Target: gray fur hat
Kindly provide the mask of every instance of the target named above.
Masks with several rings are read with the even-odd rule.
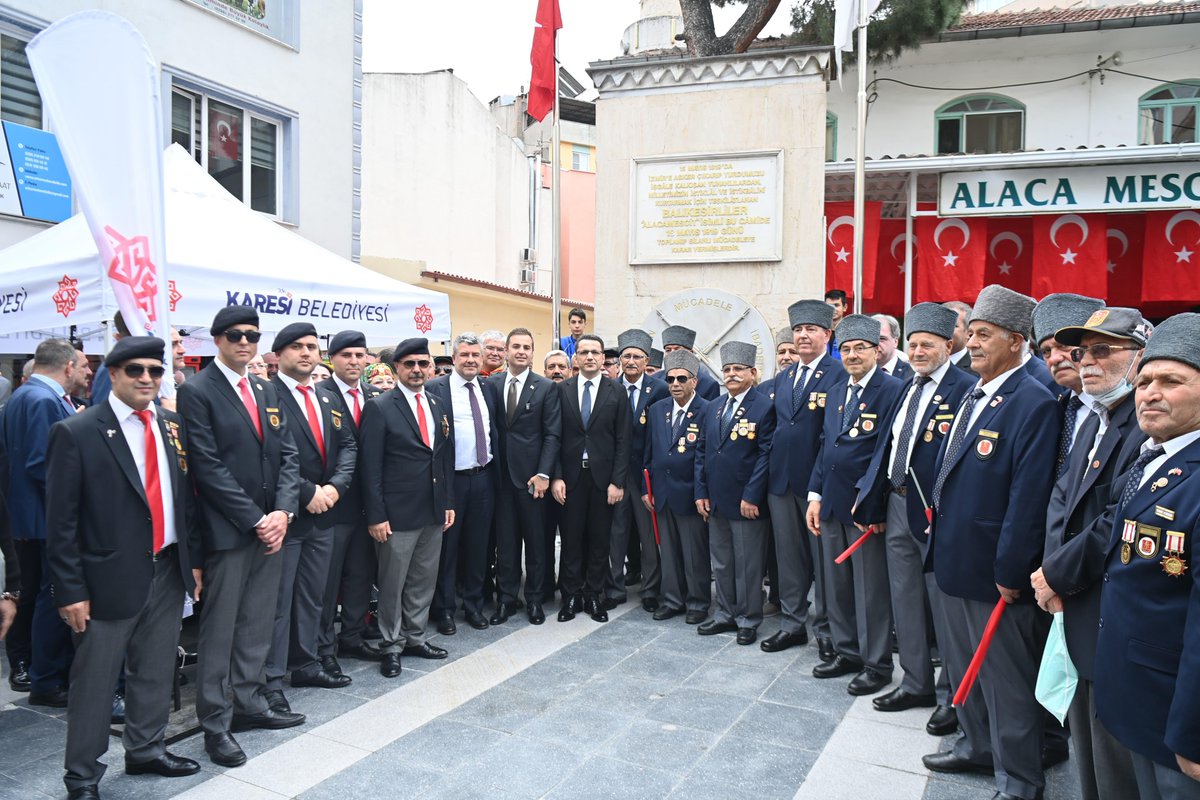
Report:
[[[641,350],[644,355],[649,356],[651,348],[652,338],[648,333],[639,329],[630,329],[618,334],[617,347],[618,353],[622,353],[629,348],[635,348]]]
[[[993,284],[983,288],[979,294],[970,317],[970,322],[980,321],[990,323],[1025,337],[1029,336],[1031,330],[1033,310],[1037,304],[1033,298],[1014,291],[998,284]]]
[[[1086,323],[1094,312],[1104,307],[1104,302],[1099,299],[1071,293],[1058,293],[1048,295],[1038,302],[1033,312],[1033,325],[1034,343],[1038,345],[1064,328],[1080,326]]]
[[[723,343],[720,349],[722,366],[729,364],[736,364],[755,368],[757,357],[757,346],[753,344],[735,341]]]
[[[916,333],[929,333],[947,340],[952,338],[957,322],[958,316],[957,312],[939,304],[930,302],[924,302],[913,306],[905,316],[904,324],[906,337]]]
[[[1142,354],[1139,370],[1150,361],[1158,359],[1168,359],[1178,361],[1200,370],[1200,321],[1200,313],[1182,313],[1169,318],[1156,327]]]
[[[789,322],[793,329],[799,325],[810,324],[827,329],[831,329],[833,325],[833,307],[821,300],[800,300],[788,307]]]
[[[843,318],[837,329],[838,342],[839,346],[848,342],[861,340],[877,346],[880,340],[881,328],[880,322],[872,317],[860,314],[851,314]]]
[[[696,331],[680,325],[673,325],[664,330],[661,337],[664,350],[667,346],[674,345],[678,345],[690,350],[694,348],[696,336]]]
[[[792,328],[789,327],[780,329],[776,334],[775,341],[775,346],[777,347],[782,344],[790,344],[794,343],[794,336]]]
[[[700,366],[698,357],[686,350],[678,350],[664,355],[663,366],[664,372],[669,372],[675,369],[683,369],[687,371],[694,377],[698,376]]]

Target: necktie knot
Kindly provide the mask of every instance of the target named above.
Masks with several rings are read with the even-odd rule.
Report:
[[[153,418],[152,412],[148,409],[140,410],[134,412],[145,427],[149,427]]]

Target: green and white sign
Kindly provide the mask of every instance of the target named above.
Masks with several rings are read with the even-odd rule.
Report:
[[[940,176],[939,195],[939,216],[973,216],[1022,215],[1045,213],[1116,212],[1138,210],[1166,210],[1178,208],[1194,208],[1200,204],[1200,162],[1172,162],[1143,165],[1133,164],[1058,168],[1053,170],[1023,169],[945,173]]]

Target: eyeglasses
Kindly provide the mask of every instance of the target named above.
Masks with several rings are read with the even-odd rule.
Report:
[[[248,343],[254,344],[260,341],[262,334],[260,331],[246,331],[234,329],[228,330],[223,333],[228,342],[235,344],[240,343],[244,337]]]
[[[154,380],[159,380],[165,375],[165,367],[161,365],[153,365],[149,366],[141,364],[128,363],[122,366],[122,370],[126,376],[132,379],[137,379],[142,377],[144,373],[149,372],[150,377]]]
[[[673,383],[684,383],[691,379],[691,376],[685,375],[674,375],[676,376],[667,375],[664,379],[666,383],[670,384]]]
[[[871,350],[875,349],[875,346],[867,345],[858,345],[854,346],[843,346],[838,349],[843,354],[850,354],[861,355]]]
[[[647,360],[647,356],[633,353],[620,354],[619,360],[623,362],[641,362]]]
[[[400,361],[401,366],[410,369],[417,367],[424,369],[428,368],[432,362],[428,359],[414,360],[408,360]]]
[[[1081,362],[1085,355],[1090,352],[1094,360],[1102,360],[1108,358],[1112,352],[1118,351],[1139,350],[1142,348],[1135,346],[1123,346],[1100,343],[1085,347],[1078,347],[1071,350],[1070,353],[1071,360],[1076,363]]]
[[[453,370],[451,366],[441,366],[436,369],[435,372],[438,376],[450,374]]]

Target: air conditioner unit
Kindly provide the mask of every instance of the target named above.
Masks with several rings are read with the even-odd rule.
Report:
[[[522,262],[537,262],[537,252],[535,249],[527,248],[522,248],[520,257]]]

